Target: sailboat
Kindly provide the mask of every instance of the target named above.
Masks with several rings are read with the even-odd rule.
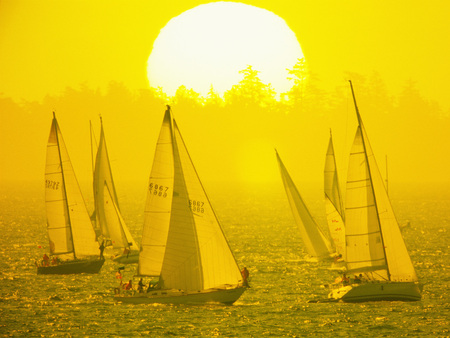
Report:
[[[325,203],[329,232],[332,240],[331,242],[336,252],[336,264],[345,261],[345,238],[344,215],[340,189],[333,143],[332,135],[330,130],[330,136],[327,151],[324,172],[324,187]]]
[[[323,232],[314,219],[303,200],[288,172],[281,159],[277,151],[276,150],[276,155],[282,179],[293,215],[308,254],[318,260],[331,259],[333,252],[330,242],[325,236]]]
[[[347,274],[355,274],[357,283],[349,283],[331,291],[327,297],[331,300],[341,300],[345,302],[357,302],[387,300],[416,301],[421,300],[421,288],[414,268],[403,239],[372,150],[357,105],[352,83],[350,83],[358,122],[358,126],[351,151],[349,161],[346,196],[345,218]]]
[[[120,212],[118,199],[113,179],[106,143],[102,120],[100,117],[101,129],[95,164],[93,184],[94,189],[95,213],[97,224],[101,231],[101,240],[104,241],[115,249],[120,249],[121,253],[112,258],[115,261],[122,264],[138,263],[139,248],[126,225]]]
[[[94,230],[73,169],[55,114],[53,113],[52,124],[48,141],[45,174],[45,196],[47,219],[47,229],[50,247],[50,254],[54,259],[50,262],[46,260],[37,265],[37,274],[44,274],[98,273],[105,261],[99,257],[99,249]]]
[[[116,300],[128,303],[160,303],[183,304],[213,302],[231,304],[237,300],[245,290],[244,281],[236,261],[196,171],[169,105],[167,107],[157,143],[148,187],[142,238],[137,274],[142,277],[155,277],[159,280],[155,288],[150,287],[144,292],[131,294],[119,293],[114,296]]]

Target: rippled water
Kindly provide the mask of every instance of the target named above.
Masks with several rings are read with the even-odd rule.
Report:
[[[47,245],[42,186],[0,186],[0,254],[0,336],[117,336],[124,337],[173,335],[178,336],[330,336],[450,336],[450,315],[449,294],[450,270],[449,255],[450,189],[409,189],[393,195],[393,205],[400,223],[410,220],[410,225],[402,231],[421,282],[425,284],[422,301],[410,303],[396,302],[373,302],[361,304],[327,303],[307,303],[311,298],[326,297],[327,290],[320,285],[334,280],[336,273],[328,269],[328,264],[310,262],[304,258],[304,251],[281,187],[250,189],[220,188],[213,185],[207,186],[210,197],[240,266],[247,265],[251,274],[251,288],[232,306],[211,305],[197,306],[145,305],[128,305],[113,302],[114,274],[118,266],[109,259],[98,275],[45,276],[36,274],[34,260],[41,257]],[[124,217],[136,239],[140,238],[145,191],[128,189],[120,198]],[[322,196],[313,192],[305,198],[319,222],[325,223]],[[133,268],[126,266],[125,279],[133,275]]]

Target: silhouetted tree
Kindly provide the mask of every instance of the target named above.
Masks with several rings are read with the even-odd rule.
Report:
[[[243,79],[236,85],[233,85],[232,88],[224,93],[224,97],[226,105],[235,104],[243,106],[257,106],[265,108],[272,106],[275,101],[275,92],[271,86],[263,83],[258,76],[259,71],[253,69],[251,65],[250,65],[245,69],[238,72],[243,75]]]

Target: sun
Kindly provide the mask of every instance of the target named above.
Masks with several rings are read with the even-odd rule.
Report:
[[[148,60],[147,71],[150,87],[160,87],[168,96],[173,96],[178,88],[182,85],[197,92],[206,97],[212,86],[215,92],[221,95],[242,79],[240,72],[249,65],[259,72],[259,77],[263,83],[270,84],[278,94],[287,92],[294,84],[287,79],[288,75],[287,69],[291,69],[303,55],[300,45],[294,33],[282,18],[267,10],[245,4],[232,2],[216,2],[195,7],[170,20],[160,33],[154,43],[152,51]]]

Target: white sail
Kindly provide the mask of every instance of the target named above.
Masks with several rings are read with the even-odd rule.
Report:
[[[93,184],[94,189],[95,211],[97,219],[97,222],[101,230],[103,237],[110,239],[109,230],[107,224],[104,206],[104,185],[106,184],[110,191],[115,204],[118,206],[118,201],[109,160],[104,133],[102,121],[101,122],[101,129],[99,143],[96,156],[94,173]]]
[[[50,244],[50,249],[51,253],[57,255],[72,254],[74,258],[79,258],[98,254],[98,243],[96,242],[94,230],[73,169],[62,135],[55,117],[54,116],[48,142],[45,175],[45,192],[47,219],[47,226]]]
[[[217,287],[228,284],[233,285],[239,284],[242,280],[238,266],[224,235],[191,160],[176,123],[169,108],[165,115],[158,142],[151,174],[148,191],[141,252],[139,259],[139,273],[145,275],[159,275],[165,288],[188,290],[203,290]]]
[[[172,130],[172,124],[170,115],[166,114],[161,128],[155,151],[152,169],[149,180],[145,210],[145,214],[139,259],[138,271],[139,275],[156,276],[160,275],[164,258],[171,216],[172,203],[174,187],[174,166],[173,153]]]
[[[324,184],[325,202],[328,226],[331,238],[337,253],[345,260],[345,233],[343,208],[339,185],[337,169],[331,132],[326,157],[324,173]]]
[[[387,280],[398,282],[406,282],[417,281],[417,277],[393,211],[379,170],[358,110],[357,114],[359,125],[350,155],[348,172],[345,213],[346,217],[347,263],[349,271],[373,271],[372,279]]]
[[[104,192],[103,196],[104,200],[104,207],[105,219],[107,223],[112,244],[114,248],[128,248],[138,250],[138,246],[131,235],[125,223],[117,206],[114,201],[113,197],[106,183],[105,182],[104,188]]]
[[[299,229],[301,237],[305,245],[307,251],[311,256],[319,258],[329,258],[332,252],[331,245],[311,215],[296,187],[277,152],[276,154],[281,174],[281,175],[291,209],[296,223]]]
[[[101,122],[101,130],[99,143],[96,157],[93,183],[94,189],[95,211],[97,222],[100,227],[103,238],[111,241],[113,248],[125,248],[138,249],[137,245],[130,233],[121,215],[118,202],[118,199],[114,183],[104,133],[102,121]]]

